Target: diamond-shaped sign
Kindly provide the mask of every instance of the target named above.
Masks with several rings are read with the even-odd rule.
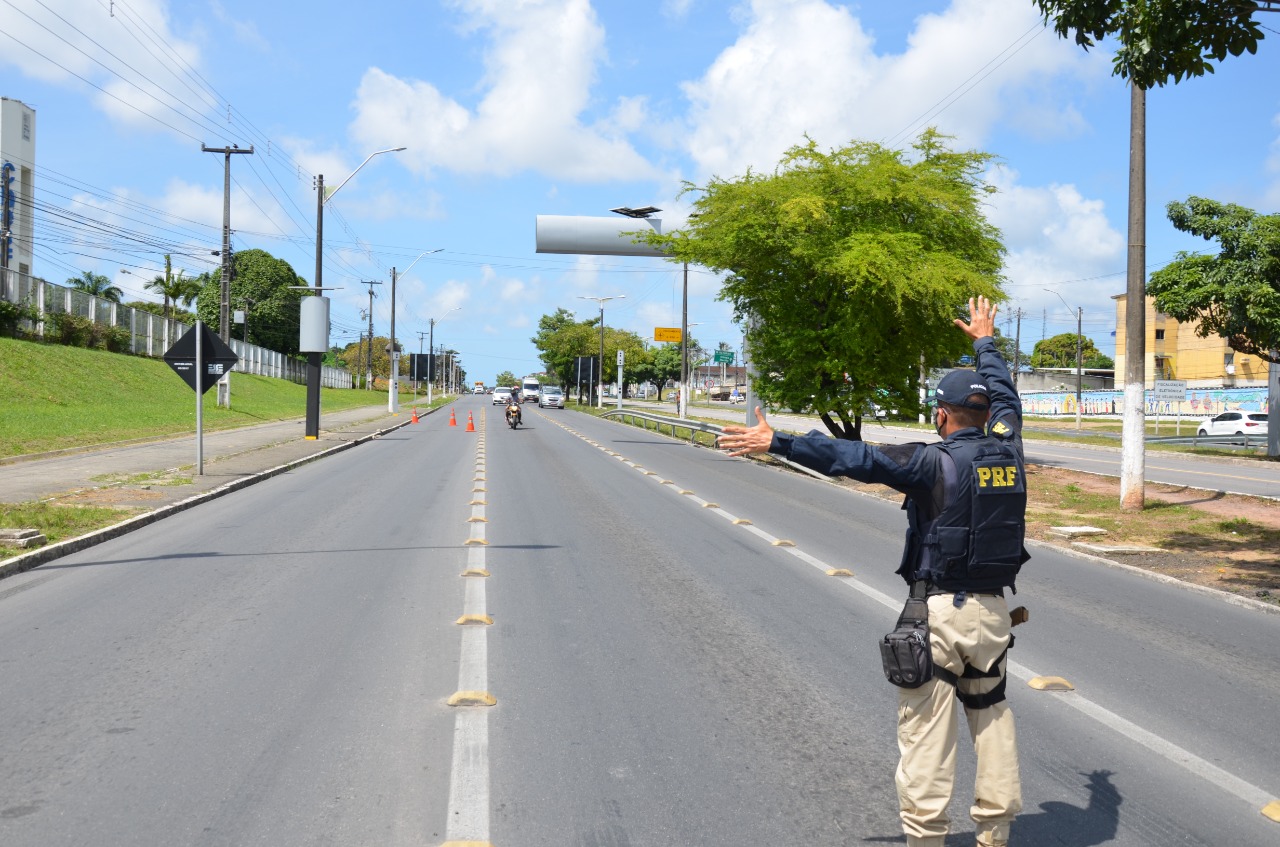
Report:
[[[196,358],[196,331],[201,332],[201,353],[202,393],[206,392],[225,374],[231,370],[238,361],[238,355],[203,323],[197,323],[196,327],[192,328],[170,347],[163,357],[173,370],[195,391],[196,387],[197,363]]]

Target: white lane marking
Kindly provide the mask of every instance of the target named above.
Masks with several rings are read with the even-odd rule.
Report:
[[[490,838],[490,774],[488,722],[489,708],[483,706],[457,707],[445,837],[447,842],[469,842],[488,843]],[[457,691],[488,692],[487,626],[462,627]],[[464,583],[463,614],[487,616],[486,579],[467,579]],[[467,569],[485,570],[486,562],[485,546],[467,547]],[[472,523],[469,540],[485,540],[485,523]],[[477,447],[477,471],[483,476],[484,465],[482,434]],[[472,517],[485,517],[485,505],[473,505]],[[483,432],[484,415],[479,425]]]
[[[489,843],[489,766],[488,709],[483,707],[460,708],[456,720],[446,834],[446,840],[452,842],[469,841]]]
[[[1055,692],[1051,695],[1085,715],[1134,742],[1258,809],[1273,801],[1276,796],[1224,770],[1167,740],[1114,713],[1075,691]],[[852,589],[896,612],[901,609],[902,600],[888,595],[861,582],[855,577],[845,577],[835,581]],[[1042,674],[1009,659],[1006,665],[1007,673],[1025,683]],[[826,573],[831,566],[797,548],[781,548],[805,563]],[[772,545],[776,537],[752,525],[742,525],[746,530]],[[682,496],[681,499],[701,504],[705,502],[694,496]],[[722,509],[713,509],[731,520],[737,519]],[[581,438],[580,434],[566,427],[568,431]]]

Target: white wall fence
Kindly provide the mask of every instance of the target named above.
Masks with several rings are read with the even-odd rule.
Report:
[[[11,269],[6,273],[0,270],[0,296],[12,303],[30,303],[41,317],[34,323],[22,321],[24,331],[43,337],[47,328],[43,316],[52,313],[66,313],[90,319],[97,325],[126,329],[130,335],[128,350],[136,355],[159,358],[192,326],[142,310],[108,301],[65,286],[30,277]],[[233,371],[289,380],[296,383],[306,383],[306,361],[234,339],[228,343],[240,359]],[[345,370],[324,366],[321,373],[321,386],[332,388],[353,388],[353,375]]]

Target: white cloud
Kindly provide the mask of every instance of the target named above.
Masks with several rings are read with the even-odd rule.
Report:
[[[237,41],[266,54],[272,47],[267,39],[262,35],[254,23],[237,20],[231,16],[220,2],[213,0],[211,7],[215,16],[219,22],[230,28]]]
[[[656,169],[637,153],[624,135],[643,121],[644,101],[622,98],[604,119],[592,124],[584,123],[598,64],[605,59],[604,32],[588,0],[526,0],[517,4],[492,0],[455,0],[454,5],[466,15],[467,31],[488,34],[481,100],[472,110],[426,81],[401,79],[374,67],[365,72],[357,91],[350,134],[364,146],[410,146],[403,157],[417,172],[428,173],[436,168],[504,176],[534,170],[553,178],[585,182],[653,177]]]
[[[101,89],[92,95],[95,106],[118,122],[158,129],[160,121],[183,133],[201,136],[199,116],[217,109],[215,96],[198,89],[182,71],[182,65],[200,66],[199,46],[175,33],[169,23],[169,4],[163,0],[134,0],[128,4],[117,4],[113,13],[99,0],[63,0],[54,7],[30,4],[5,9],[3,27],[10,38],[0,56],[0,65],[11,64],[27,76],[76,89],[85,89],[84,79]],[[165,53],[151,45],[163,44]]]
[[[1127,242],[1123,233],[1110,226],[1102,201],[1085,198],[1074,185],[1020,186],[1017,172],[1007,168],[995,168],[988,178],[999,190],[991,202],[988,219],[1002,230],[1007,250],[1005,273],[1008,280],[1008,291],[1017,306],[1039,313],[1044,308],[1061,319],[1067,308],[1054,292],[1059,292],[1071,307],[1082,307],[1092,322],[1115,316],[1111,296],[1123,292]]]
[[[693,0],[663,0],[661,7],[661,13],[666,17],[678,20],[684,18],[688,13],[693,4]]]
[[[877,54],[872,38],[848,9],[820,0],[753,0],[742,10],[744,29],[738,41],[723,51],[701,79],[684,84],[691,105],[688,149],[704,176],[740,174],[747,166],[771,170],[785,150],[808,134],[824,147],[834,147],[853,139],[880,139],[897,147],[934,124],[965,146],[980,145],[996,121],[1013,117],[1043,138],[1079,132],[1083,121],[1068,97],[1046,81],[1105,73],[1097,58],[1044,32],[1032,5],[1018,0],[956,0],[943,13],[920,16],[901,55]],[[953,106],[937,111],[960,91],[965,93]]]

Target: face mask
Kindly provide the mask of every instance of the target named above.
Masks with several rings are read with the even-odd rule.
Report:
[[[934,416],[934,422],[935,430],[940,437],[942,437],[943,422],[942,421],[942,409],[936,409]]]

